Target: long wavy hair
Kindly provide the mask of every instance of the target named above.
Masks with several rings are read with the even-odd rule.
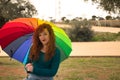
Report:
[[[46,61],[50,60],[53,56],[55,52],[55,37],[52,27],[48,24],[44,23],[44,24],[39,25],[34,32],[33,37],[33,43],[30,50],[30,54],[29,58],[32,60],[37,60],[40,56],[39,57],[40,52],[43,47],[43,45],[40,40],[39,38],[39,34],[45,29],[47,29],[49,33],[49,41],[47,47],[47,49],[45,53],[45,61]]]

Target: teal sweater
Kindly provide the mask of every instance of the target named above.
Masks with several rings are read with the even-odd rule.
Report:
[[[33,66],[33,71],[30,73],[33,74],[40,76],[49,77],[53,77],[57,72],[59,67],[60,61],[60,53],[59,49],[56,48],[55,53],[56,54],[52,57],[53,58],[48,61],[44,61],[45,54],[44,56],[45,53],[41,52],[40,51],[40,56],[38,60],[32,62]],[[26,64],[30,62],[29,58]]]

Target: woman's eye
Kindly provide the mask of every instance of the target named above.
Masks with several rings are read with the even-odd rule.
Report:
[[[44,33],[44,35],[47,35],[47,33]]]

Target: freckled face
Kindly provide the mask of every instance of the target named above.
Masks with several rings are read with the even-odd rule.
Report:
[[[45,29],[39,34],[39,38],[43,45],[47,45],[49,41],[49,33],[47,29]]]

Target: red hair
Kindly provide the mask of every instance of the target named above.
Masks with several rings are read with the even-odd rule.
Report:
[[[30,56],[29,56],[31,60],[37,60],[39,58],[39,54],[41,50],[43,47],[43,45],[39,39],[39,33],[40,33],[45,29],[47,29],[49,33],[49,42],[47,46],[47,51],[45,53],[45,59],[46,61],[50,60],[53,56],[55,52],[55,38],[54,33],[52,27],[48,24],[44,23],[44,24],[39,25],[34,32],[33,37],[33,43],[30,50]]]

